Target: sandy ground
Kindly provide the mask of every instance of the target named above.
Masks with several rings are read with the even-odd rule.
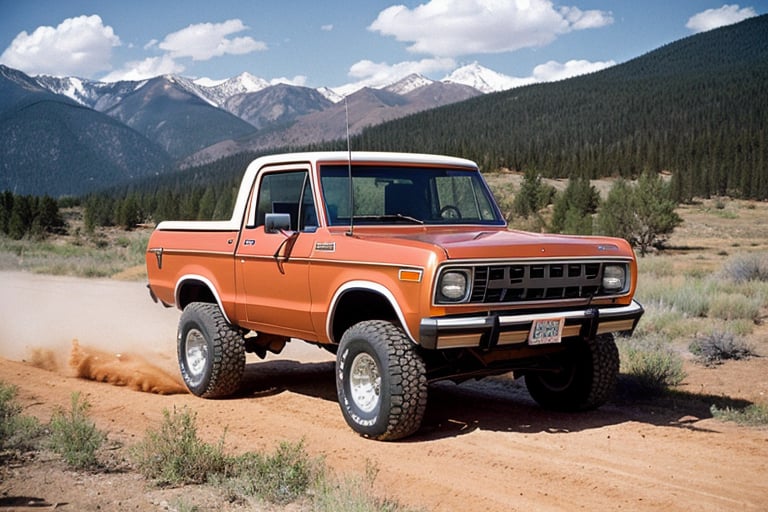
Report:
[[[272,450],[279,442],[303,440],[309,453],[325,457],[330,468],[342,474],[363,474],[367,464],[374,463],[379,471],[374,490],[403,504],[431,511],[571,511],[575,510],[686,511],[768,511],[768,429],[743,427],[710,418],[709,405],[715,400],[736,405],[765,400],[768,389],[768,357],[724,364],[712,370],[690,365],[683,398],[652,404],[613,402],[596,411],[579,415],[557,414],[540,410],[517,383],[492,381],[432,386],[423,429],[416,435],[398,443],[382,443],[361,439],[346,426],[336,403],[332,358],[316,347],[293,341],[281,355],[265,361],[249,360],[242,394],[228,400],[204,400],[185,393],[177,374],[175,355],[175,329],[179,314],[152,303],[143,284],[0,272],[0,381],[18,385],[25,412],[48,422],[55,407],[67,407],[74,390],[83,393],[92,404],[91,415],[113,442],[131,445],[161,421],[163,409],[187,407],[196,412],[201,436],[214,443],[224,434],[227,451]],[[168,510],[179,496],[203,510],[208,507],[234,510],[235,504],[182,489],[159,492],[133,473],[93,475],[62,471],[55,461],[38,460],[34,463],[3,468],[0,478],[0,509],[115,510]]]

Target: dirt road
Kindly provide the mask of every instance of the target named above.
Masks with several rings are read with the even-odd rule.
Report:
[[[226,446],[229,451],[272,449],[281,441],[304,441],[309,453],[325,456],[329,465],[340,472],[364,473],[367,459],[379,467],[376,490],[409,505],[432,511],[556,511],[565,510],[768,511],[768,430],[742,427],[710,418],[711,395],[750,400],[766,390],[767,358],[730,363],[713,371],[693,370],[684,386],[690,397],[664,406],[612,403],[597,411],[578,415],[543,412],[514,381],[487,381],[461,385],[441,384],[431,388],[424,428],[415,436],[398,443],[379,443],[360,438],[346,426],[336,404],[332,359],[319,349],[293,341],[282,355],[266,361],[249,360],[243,392],[229,400],[203,400],[182,392],[175,367],[174,333],[178,312],[152,304],[142,284],[34,276],[20,273],[0,273],[0,357],[0,380],[17,385],[27,412],[47,421],[55,406],[67,406],[74,390],[86,394],[92,405],[91,414],[100,428],[129,443],[140,438],[148,427],[160,424],[163,409],[187,406],[196,412],[201,435],[213,442],[226,431]],[[80,370],[69,367],[73,338],[80,343],[74,354]],[[762,375],[762,380],[752,387],[739,379]],[[77,373],[99,380],[76,378]],[[172,394],[145,393],[141,389]]]

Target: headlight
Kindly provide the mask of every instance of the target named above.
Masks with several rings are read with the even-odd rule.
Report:
[[[626,271],[624,265],[615,265],[609,264],[605,266],[603,271],[602,286],[605,291],[619,291],[625,289],[626,279]]]
[[[466,273],[461,271],[448,271],[442,274],[438,287],[438,298],[439,302],[459,302],[466,298],[468,283],[468,277]]]

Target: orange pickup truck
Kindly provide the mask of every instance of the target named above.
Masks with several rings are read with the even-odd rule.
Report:
[[[394,440],[418,431],[426,408],[428,383],[444,379],[461,380],[509,372],[523,377],[532,398],[542,406],[562,410],[584,410],[599,406],[608,399],[620,368],[613,333],[631,334],[644,310],[633,298],[637,282],[637,263],[631,247],[623,239],[537,234],[509,230],[476,164],[464,159],[434,155],[366,152],[319,152],[274,155],[258,158],[247,167],[230,221],[167,221],[159,224],[149,240],[146,256],[150,291],[154,300],[181,309],[177,341],[180,372],[190,392],[202,397],[225,397],[238,391],[244,371],[246,353],[280,352],[290,339],[300,339],[335,353],[338,400],[344,418],[353,430],[372,439]]]

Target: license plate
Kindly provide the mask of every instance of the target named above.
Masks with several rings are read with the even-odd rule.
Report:
[[[561,342],[562,333],[564,324],[564,318],[554,318],[550,319],[544,319],[534,320],[528,338],[529,345],[557,344]]]

